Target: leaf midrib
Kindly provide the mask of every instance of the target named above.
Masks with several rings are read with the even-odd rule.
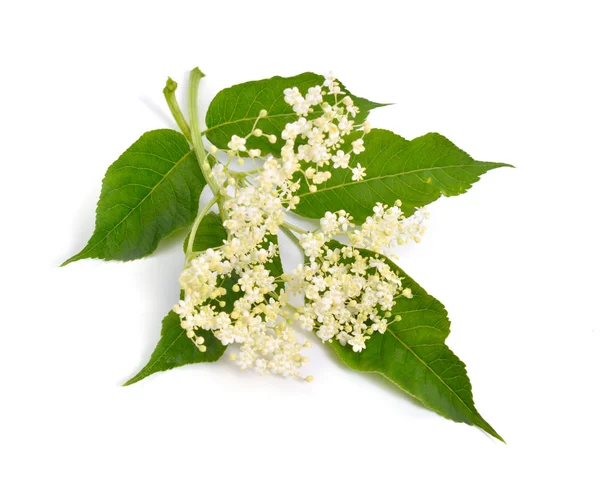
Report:
[[[412,348],[402,341],[396,333],[389,327],[387,329],[390,334],[407,350],[420,362],[442,383],[448,388],[451,392],[465,407],[475,418],[479,417],[478,413],[469,407],[464,401],[438,374],[422,359],[412,350]]]
[[[149,196],[163,183],[173,170],[175,170],[190,154],[194,152],[193,150],[190,150],[182,157],[164,174],[160,180],[140,201],[136,206],[132,207],[130,211],[109,231],[105,234],[103,238],[94,244],[93,246],[86,250],[86,254],[88,254],[107,239],[110,234],[127,220],[132,213],[140,207]]]
[[[338,189],[344,187],[368,183],[368,182],[381,180],[394,177],[399,177],[427,171],[432,171],[456,168],[470,168],[481,167],[480,163],[475,164],[469,164],[449,165],[437,167],[424,168],[407,171],[381,176],[373,177],[360,181],[351,181],[349,182],[327,187],[319,188],[317,193],[302,193],[296,195],[300,197],[322,193],[331,190]]]
[[[172,346],[176,344],[181,337],[185,334],[185,330],[182,329],[180,332],[168,346],[154,361],[146,366],[133,378],[126,384],[133,383],[139,381],[152,374],[150,371],[159,363]],[[187,337],[187,333],[185,336]],[[138,379],[136,378],[141,377]]]
[[[203,135],[211,131],[219,129],[226,126],[243,122],[248,122],[257,120],[259,117],[259,115],[251,117],[246,117],[241,119],[219,123],[219,124],[208,128],[202,131],[202,135]],[[272,115],[270,114],[266,117],[264,119],[276,118],[281,117],[296,117],[296,113],[292,112],[293,113],[274,114]]]

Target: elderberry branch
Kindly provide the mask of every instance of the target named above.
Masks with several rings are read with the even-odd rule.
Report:
[[[189,95],[189,101],[188,105],[192,144],[200,167],[206,181],[217,199],[221,217],[224,222],[227,218],[227,214],[222,204],[221,189],[215,180],[211,173],[210,164],[207,159],[207,154],[203,143],[199,125],[198,108],[198,89],[200,81],[205,75],[197,66],[190,72]]]

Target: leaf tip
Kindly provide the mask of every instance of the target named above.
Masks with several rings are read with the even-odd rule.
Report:
[[[480,416],[479,417],[480,422],[475,423],[479,427],[485,432],[491,436],[505,444],[507,444],[506,442],[491,425]]]
[[[61,267],[61,268],[67,265],[80,259],[79,254],[76,254],[63,262],[59,267]]]
[[[120,386],[125,387],[126,387],[136,383],[145,377],[139,375],[141,375],[141,372],[140,372],[125,382]]]
[[[393,106],[397,104],[395,103],[383,103],[371,102],[372,106],[371,109],[374,109],[382,107]]]
[[[486,429],[486,432],[496,439],[500,441],[504,444],[506,445],[507,444],[503,437],[498,434],[494,429],[490,427],[491,430]]]
[[[493,163],[493,168],[500,168],[504,167],[511,168],[516,168],[515,166],[507,163],[499,162],[495,162],[497,163]]]

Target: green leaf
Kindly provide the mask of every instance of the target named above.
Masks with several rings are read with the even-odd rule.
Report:
[[[271,262],[265,264],[265,268],[270,272],[270,275],[276,278],[280,277],[284,272],[280,254],[279,254],[273,258]],[[267,240],[271,243],[278,244],[278,237],[275,235],[267,235]],[[278,280],[278,282],[283,283],[283,280]]]
[[[183,135],[173,130],[163,129],[146,132],[110,166],[103,181],[101,194],[97,207],[95,231],[83,250],[66,261],[63,265],[85,258],[96,258],[125,261],[144,257],[155,250],[160,240],[180,228],[190,225],[197,214],[199,197],[205,183],[195,156]]]
[[[291,106],[284,101],[284,89],[296,86],[304,95],[310,87],[323,84],[324,76],[308,72],[296,76],[287,78],[276,76],[272,78],[243,83],[221,90],[215,97],[209,106],[206,116],[206,134],[211,143],[221,149],[227,149],[227,144],[233,135],[244,137],[251,132],[261,110],[267,110],[267,117],[259,119],[257,125],[264,133],[277,135],[277,142],[273,145],[264,137],[251,137],[247,139],[247,149],[258,148],[264,153],[279,154],[284,143],[280,136],[286,124],[295,121],[297,117]],[[349,94],[360,110],[355,120],[356,124],[364,122],[370,110],[384,105]],[[333,95],[326,95],[325,99],[333,104]],[[317,116],[318,112],[308,115],[309,119]],[[342,85],[342,90],[347,91]]]
[[[211,212],[205,215],[197,229],[192,250],[192,251],[197,252],[205,250],[209,248],[215,248],[223,245],[223,241],[227,239],[227,233],[222,224],[220,216],[213,212]],[[183,247],[184,253],[187,249],[189,239],[189,233],[185,239]]]
[[[470,381],[467,375],[465,366],[453,352],[446,346],[445,341],[450,332],[450,323],[444,306],[429,294],[389,259],[384,258],[397,274],[403,278],[403,286],[412,289],[413,299],[398,296],[389,321],[396,315],[402,316],[401,320],[390,323],[385,334],[375,332],[367,342],[366,347],[362,352],[354,352],[349,345],[343,346],[335,340],[331,346],[344,363],[354,370],[379,373],[416,398],[427,407],[452,420],[476,426],[503,442],[499,434],[483,418],[475,408]],[[377,255],[365,250],[360,250],[363,255]],[[340,245],[334,242],[332,249]]]
[[[148,363],[137,375],[123,385],[129,385],[141,380],[158,371],[163,371],[188,364],[216,361],[222,356],[226,348],[210,331],[195,331],[205,339],[204,345],[208,348],[206,352],[200,352],[196,346],[188,337],[185,330],[180,327],[180,316],[171,310],[163,320],[161,338]],[[204,217],[199,226],[194,241],[194,251],[200,251],[220,246],[227,235],[226,231],[222,225],[220,217],[212,211]],[[228,287],[227,303],[232,305],[234,300],[232,297],[234,293]],[[189,233],[185,240],[184,251],[186,250],[189,237]],[[230,286],[233,280],[227,279],[223,282]]]
[[[123,385],[129,385],[141,380],[158,371],[163,371],[188,364],[217,361],[224,353],[226,348],[210,331],[195,331],[205,338],[204,344],[207,348],[207,352],[200,352],[195,345],[188,337],[185,330],[180,327],[180,318],[173,310],[163,319],[161,338],[149,361],[139,373]],[[226,231],[218,214],[211,212],[206,215],[201,222],[196,233],[193,250],[200,251],[220,246],[227,237]],[[224,278],[221,285],[228,291],[223,299],[226,303],[225,309],[232,309],[234,301],[243,294],[234,292],[232,288],[236,282],[236,277]],[[266,265],[272,275],[277,276],[281,275],[283,271],[280,258],[276,257],[274,261]],[[268,240],[277,243],[277,236],[270,236]],[[184,249],[186,251],[189,234],[185,241]]]
[[[154,373],[193,363],[213,362],[219,359],[227,348],[208,331],[195,331],[205,339],[206,352],[200,352],[196,346],[188,337],[185,330],[180,325],[180,316],[171,310],[163,320],[162,325],[161,338],[148,363],[132,378],[126,382],[124,386],[130,385],[139,381]]]
[[[442,195],[453,196],[466,192],[482,175],[491,169],[510,165],[503,163],[476,161],[444,137],[433,132],[409,141],[387,130],[373,129],[364,139],[365,152],[351,157],[351,167],[359,163],[366,168],[366,179],[353,182],[351,169],[331,169],[332,177],[318,188],[317,193],[310,193],[306,181],[302,179],[302,185],[297,194],[301,199],[294,213],[310,218],[321,218],[326,211],[347,210],[354,218],[355,223],[360,224],[373,212],[373,207],[379,202],[390,205],[400,198],[404,214],[410,216],[417,207],[421,207],[434,201]]]

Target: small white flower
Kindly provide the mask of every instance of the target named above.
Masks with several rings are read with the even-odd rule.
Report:
[[[354,106],[347,106],[346,108],[349,114],[353,117],[355,117],[359,110],[358,107]]]
[[[324,182],[330,178],[331,176],[331,172],[327,171],[324,171],[314,174],[313,179],[314,184],[320,184]]]
[[[308,89],[308,92],[306,96],[306,102],[313,106],[318,104],[323,101],[322,91],[320,86],[316,86]]]
[[[299,91],[297,87],[292,87],[294,88],[289,88],[284,90],[284,98],[285,102],[292,106],[296,104],[299,100],[303,99],[302,95]]]
[[[353,101],[350,96],[345,96],[342,102],[346,107],[346,109],[351,116],[355,117],[359,110],[354,104]]]
[[[364,348],[365,350],[366,346],[365,342],[367,338],[361,335],[359,336],[355,336],[349,339],[348,342],[351,345],[354,352],[361,352]]]
[[[365,150],[364,144],[364,140],[362,138],[356,140],[352,142],[352,149],[354,154],[359,154]]]
[[[333,165],[334,168],[348,168],[350,158],[350,154],[345,154],[342,150],[338,150],[336,154],[331,157],[331,161],[332,160],[334,164]]]
[[[214,167],[212,173],[213,177],[217,184],[221,186],[224,185],[227,180],[227,176],[225,172],[225,168],[223,164],[219,163],[217,163]]]
[[[246,149],[246,139],[240,137],[234,134],[231,138],[230,142],[228,144],[228,148],[232,151],[236,152],[239,151],[245,151]]]
[[[352,132],[354,121],[350,120],[345,116],[343,116],[339,119],[338,126],[338,127],[340,131],[343,135],[346,135]]]
[[[323,233],[305,233],[300,239],[300,244],[308,257],[315,257],[320,255],[321,249],[327,239]]]
[[[360,181],[364,179],[366,170],[364,170],[366,169],[359,164],[361,163],[357,163],[357,166],[354,168],[352,168],[352,180],[355,181]]]
[[[333,233],[337,230],[338,224],[337,220],[337,216],[331,212],[326,212],[324,217],[320,219],[320,225],[321,229],[324,233],[329,235]]]
[[[332,72],[329,72],[329,73],[324,82],[324,86],[331,90],[336,83],[335,77],[334,76]]]

